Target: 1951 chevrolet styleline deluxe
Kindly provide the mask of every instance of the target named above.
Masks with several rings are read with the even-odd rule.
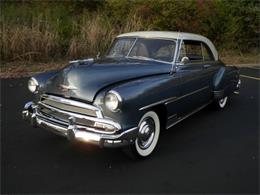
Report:
[[[29,120],[34,127],[42,127],[64,136],[71,140],[76,140],[96,144],[102,147],[110,147],[127,146],[137,157],[145,157],[150,155],[156,147],[160,131],[171,128],[176,124],[211,103],[220,109],[224,108],[230,95],[234,93],[239,93],[240,82],[238,68],[227,66],[219,60],[217,51],[211,41],[205,37],[195,34],[175,32],[168,32],[149,31],[145,32],[135,32],[119,35],[114,41],[106,56],[101,58],[71,61],[68,66],[57,72],[37,74],[28,81],[28,88],[35,96],[34,100],[26,103],[22,113],[24,119]]]

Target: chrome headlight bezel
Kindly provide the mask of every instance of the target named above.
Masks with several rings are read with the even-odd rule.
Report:
[[[104,99],[104,103],[106,107],[107,108],[111,111],[114,112],[118,112],[120,109],[122,102],[122,98],[119,93],[113,90],[110,91],[106,94]]]
[[[38,93],[39,85],[38,81],[33,77],[31,77],[28,81],[28,87],[29,91],[35,94]]]

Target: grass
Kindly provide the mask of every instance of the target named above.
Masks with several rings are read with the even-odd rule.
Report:
[[[1,2],[0,23],[1,28],[0,33],[0,78],[28,76],[36,72],[50,71],[58,69],[66,65],[69,60],[92,57],[94,57],[99,53],[104,54],[114,38],[119,34],[126,32],[145,30],[180,31],[192,32],[204,35],[210,38],[220,50],[227,49],[219,53],[221,58],[226,64],[259,64],[259,36],[257,35],[259,23],[256,17],[258,13],[257,5],[253,2],[249,3],[242,1],[204,1],[190,0],[185,1],[151,0],[144,1],[134,0],[130,2],[125,0],[91,1],[69,1],[64,2],[54,1],[28,1],[9,2]],[[95,5],[99,5],[95,9]],[[234,10],[231,14],[230,10]]]
[[[257,64],[260,65],[260,53],[256,50],[252,50],[252,52],[248,53],[243,53],[235,51],[223,51],[219,53],[220,59],[226,64],[231,65],[235,65],[239,66],[248,65],[252,64],[253,65]]]

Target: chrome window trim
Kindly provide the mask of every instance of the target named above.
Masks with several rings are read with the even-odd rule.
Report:
[[[203,53],[202,54],[203,59],[201,60],[191,61],[186,65],[191,65],[198,63],[212,62],[216,62],[217,61],[215,57],[214,56],[213,52],[209,46],[205,41],[198,40],[182,39],[180,43],[180,46],[178,50],[178,55],[176,59],[178,59],[175,64],[177,65],[175,66],[180,66],[185,65],[181,63],[179,57],[180,57],[180,53],[181,47],[184,41],[193,41],[198,42],[200,43],[201,51],[202,53],[202,47],[204,43],[205,47],[205,48],[209,50],[211,55],[212,58],[213,56],[213,59],[209,60],[205,60],[205,57]],[[186,52],[186,48],[184,48],[185,50],[185,54]]]
[[[162,40],[166,40],[175,42],[175,51],[174,51],[176,54],[177,48],[177,43],[176,39],[168,38],[152,37],[147,37],[131,36],[126,36],[122,37],[117,37],[120,38],[135,38],[135,40],[133,44],[130,48],[129,51],[125,57],[127,58],[136,59],[138,59],[130,56],[128,55],[130,54],[138,39],[151,39]],[[169,62],[160,60],[153,59],[151,58],[152,61],[164,63],[168,64],[172,64],[173,62],[173,61]],[[174,60],[174,56],[175,56],[174,54],[173,59]]]
[[[130,48],[128,53],[127,53],[126,57],[128,57],[136,43],[138,38],[136,37],[135,36],[135,40]]]
[[[217,50],[216,49],[213,43],[207,38],[201,35],[190,33],[179,32],[161,31],[138,31],[140,32],[135,32],[125,33],[117,36],[117,38],[128,37],[132,37],[149,38],[153,38],[172,39],[179,39],[177,38],[184,40],[193,40],[202,41],[206,43],[209,47],[212,52],[215,61],[217,61],[219,59]]]

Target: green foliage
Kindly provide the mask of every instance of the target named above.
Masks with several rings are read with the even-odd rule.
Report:
[[[81,0],[75,1],[71,0],[63,1],[26,1],[22,0],[13,2],[1,2],[1,15],[0,19],[1,29],[1,40],[0,44],[1,48],[1,60],[24,59],[37,61],[52,58],[75,58],[95,55],[99,50],[103,54],[115,36],[120,33],[124,32],[144,30],[179,31],[197,33],[209,37],[220,50],[230,50],[247,51],[255,48],[259,50],[259,0],[187,0],[183,1],[179,0],[103,0],[91,1]]]

